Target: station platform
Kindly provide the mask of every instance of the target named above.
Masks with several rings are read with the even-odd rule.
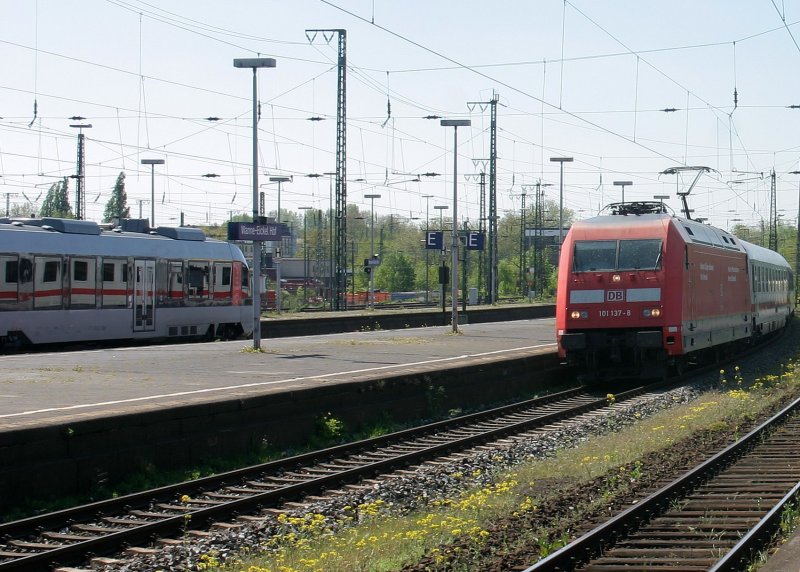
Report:
[[[304,336],[261,340],[261,353],[252,351],[253,341],[241,341],[120,347],[92,350],[0,356],[0,432],[70,423],[103,417],[300,390],[315,386],[348,383],[427,369],[433,371],[470,362],[498,360],[555,351],[554,318],[460,325],[458,335],[448,326]]]

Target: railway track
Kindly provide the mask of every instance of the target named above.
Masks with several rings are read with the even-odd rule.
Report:
[[[609,572],[668,569],[672,572],[721,571],[743,570],[768,541],[779,525],[783,508],[797,500],[800,489],[800,398],[735,443],[648,497],[532,566],[524,572],[566,571],[591,572]]]
[[[607,407],[609,403],[606,396],[577,388],[545,397],[354,443],[331,448],[240,470],[0,525],[0,571],[26,571],[81,564],[92,556],[114,554],[124,547],[149,545],[154,539],[178,535],[189,529],[200,529],[235,516],[249,514],[328,489],[333,489],[400,468],[457,452],[495,440],[536,430],[550,424]],[[623,402],[660,389],[656,386],[644,386],[615,395],[615,402]]]

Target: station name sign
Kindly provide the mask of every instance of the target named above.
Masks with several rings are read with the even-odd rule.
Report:
[[[485,235],[483,232],[459,231],[459,241],[469,250],[484,250],[485,240]],[[426,233],[425,244],[425,249],[438,250],[442,250],[444,243],[444,233],[441,231],[430,231]]]
[[[284,225],[275,223],[258,224],[243,222],[228,222],[228,240],[251,241],[281,241]]]

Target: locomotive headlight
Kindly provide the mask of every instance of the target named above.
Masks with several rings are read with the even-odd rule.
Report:
[[[652,309],[644,309],[643,312],[643,316],[646,317],[660,317],[662,311],[658,308],[654,308]]]
[[[621,282],[621,277],[619,274],[615,274],[613,275],[612,276],[612,282],[617,283]]]
[[[582,311],[574,310],[570,313],[570,317],[573,319],[587,319],[588,317],[588,311]]]

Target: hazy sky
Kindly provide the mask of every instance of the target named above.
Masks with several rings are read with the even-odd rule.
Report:
[[[294,176],[281,192],[281,208],[329,208],[330,180],[305,176],[335,170],[336,90],[336,38],[308,40],[307,28],[347,30],[347,201],[369,210],[364,194],[377,193],[376,213],[424,218],[437,204],[452,205],[453,131],[424,116],[472,119],[472,127],[459,129],[458,170],[459,218],[478,224],[479,193],[476,181],[463,176],[481,171],[472,160],[489,157],[489,109],[467,104],[498,98],[498,211],[519,210],[523,193],[541,180],[548,198],[558,200],[559,171],[551,156],[572,156],[575,162],[565,165],[565,205],[585,217],[621,197],[614,180],[629,180],[625,200],[646,200],[660,194],[672,195],[668,205],[678,211],[675,191],[690,181],[658,173],[672,166],[699,165],[716,170],[701,179],[689,200],[695,214],[725,228],[739,218],[752,225],[769,214],[770,170],[777,172],[778,207],[787,220],[797,220],[799,177],[788,172],[800,170],[800,110],[787,107],[800,104],[800,6],[783,0],[635,1],[540,0],[512,1],[263,0],[142,2],[134,0],[0,0],[0,194],[14,204],[41,201],[50,183],[76,172],[77,129],[70,128],[70,116],[85,116],[87,217],[99,220],[118,174],[123,170],[134,217],[150,197],[150,168],[139,164],[142,158],[164,158],[155,169],[156,221],[174,225],[182,211],[188,223],[222,222],[232,213],[252,212],[252,72],[232,67],[234,57],[275,57],[278,67],[259,71],[259,170],[269,212],[276,209],[277,189],[264,174]],[[414,183],[415,173],[441,173]]]

